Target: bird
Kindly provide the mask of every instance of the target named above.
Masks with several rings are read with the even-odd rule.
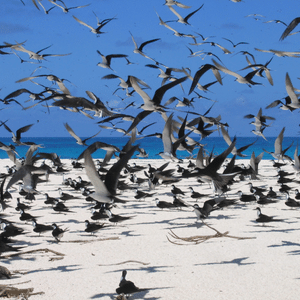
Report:
[[[103,224],[93,223],[95,222],[90,222],[87,220],[85,220],[85,227],[86,225],[85,232],[87,232],[93,234],[97,231],[104,227],[104,222]]]
[[[131,281],[126,280],[127,271],[123,269],[121,279],[119,285],[119,286],[116,290],[117,294],[123,294],[129,296],[127,295],[133,294],[138,292],[148,290],[146,289],[141,289],[135,286],[135,284]]]
[[[189,187],[189,189],[191,193],[191,198],[196,200],[197,202],[197,200],[206,196],[207,196],[207,195],[199,193],[199,192],[194,191],[193,187]]]
[[[132,38],[132,40],[134,44],[135,48],[133,52],[137,54],[139,54],[145,57],[146,58],[151,60],[155,62],[156,63],[158,62],[155,59],[151,58],[144,53],[143,50],[144,47],[149,44],[160,40],[160,38],[153,39],[143,42],[138,48],[138,46],[132,34],[130,33],[132,32],[129,32]]]
[[[214,191],[219,194],[223,194],[227,187],[228,182],[238,173],[221,174],[217,172],[221,166],[224,162],[226,158],[232,150],[236,143],[236,138],[235,136],[230,146],[220,154],[213,159],[210,163],[203,168],[196,168],[188,174],[183,174],[182,177],[184,178],[195,177],[199,177],[203,180],[207,182],[212,182],[213,184]]]
[[[53,210],[60,213],[61,212],[73,212],[71,211],[70,211],[68,207],[65,206],[63,202],[61,202],[57,199],[56,198],[55,205],[51,208],[53,208]]]
[[[212,60],[215,65],[219,70],[232,76],[236,77],[236,81],[242,84],[247,84],[248,86],[255,85],[261,85],[261,83],[254,82],[252,79],[256,73],[260,72],[260,68],[257,69],[249,73],[245,76],[241,76],[241,75],[228,69],[224,67],[218,63],[213,59]]]
[[[90,137],[83,139],[82,139],[76,135],[72,128],[67,124],[69,123],[64,123],[64,125],[70,135],[76,139],[76,143],[80,145],[84,145],[87,146],[86,143],[86,141],[93,138],[98,135],[101,131],[101,130],[97,132],[97,133]]]
[[[161,200],[160,200],[157,198],[155,198],[156,204],[157,207],[162,209],[167,208],[173,208],[175,207],[174,203],[169,202]]]
[[[197,221],[200,220],[202,220],[208,217],[216,204],[215,200],[214,199],[210,199],[205,201],[202,208],[197,204],[195,204],[192,206],[197,217]]]
[[[39,224],[35,219],[32,219],[32,224],[34,228],[33,229],[34,232],[39,233],[39,235],[44,232],[48,231],[52,231],[53,229],[52,225]]]
[[[129,55],[121,54],[112,54],[106,55],[106,56],[102,54],[98,49],[97,52],[101,57],[102,58],[102,62],[98,63],[97,66],[99,66],[103,68],[108,68],[112,70],[111,66],[111,62],[112,58],[124,58],[128,56]]]
[[[257,141],[255,141],[238,149],[234,146],[231,153],[234,155],[236,155],[241,157],[245,157],[246,155],[242,153],[244,151],[254,144]],[[222,135],[226,143],[230,146],[232,142],[229,136],[228,131],[223,127],[225,126],[221,125],[221,129]]]
[[[86,26],[87,27],[91,30],[91,32],[97,35],[97,36],[104,33],[104,32],[101,31],[102,28],[112,20],[116,18],[111,18],[105,19],[100,22],[99,21],[96,28],[95,28],[82,21],[73,15],[73,18],[82,25]]]
[[[289,197],[289,195],[288,191],[285,191],[285,199],[286,197],[285,205],[289,206],[287,207],[295,208],[300,207],[300,202],[294,199]]]
[[[128,220],[132,218],[131,216],[127,217],[129,216],[124,216],[113,214],[109,209],[105,209],[105,212],[109,218],[109,221],[116,224],[117,223],[122,222]]]
[[[104,203],[111,203],[113,200],[116,201],[116,196],[115,198],[116,190],[121,171],[136,150],[137,150],[138,146],[134,146],[118,161],[113,165],[107,173],[105,177],[105,183],[101,180],[98,173],[96,169],[90,153],[87,151],[84,152],[84,161],[85,169],[87,176],[91,182],[95,190],[94,192],[89,195],[94,199]]]
[[[185,17],[184,18],[172,7],[174,6],[168,5],[169,8],[178,18],[177,22],[187,25],[191,25],[188,22],[189,18],[191,17],[202,8],[204,4],[202,4],[199,8],[190,13]]]
[[[50,56],[66,56],[71,54],[72,53],[64,54],[39,54],[43,51],[47,49],[53,45],[51,45],[46,47],[36,52],[29,50],[25,49],[22,45],[15,45],[17,46],[12,46],[11,49],[13,49],[17,51],[24,52],[28,54],[30,59],[41,61],[41,60],[45,60],[45,57]]]
[[[290,33],[300,22],[300,17],[296,17],[298,18],[294,18],[287,26],[287,27],[282,34],[279,40],[282,41],[287,37]]]
[[[52,235],[58,243],[60,241],[64,234],[64,233],[68,231],[68,229],[63,229],[59,227],[56,223],[53,223],[52,226]]]
[[[60,8],[61,8],[64,13],[68,13],[70,11],[68,10],[74,9],[81,8],[91,5],[89,4],[80,6],[72,7],[66,7],[65,3],[62,1],[60,2],[64,5],[63,6],[58,4],[56,1],[57,0],[49,0],[51,3]]]
[[[172,187],[171,191],[173,195],[185,195],[185,191],[184,193],[180,188],[176,187],[173,183],[171,186]]]
[[[189,91],[189,94],[191,94],[197,85],[200,79],[208,70],[212,70],[213,73],[216,78],[221,85],[222,85],[222,79],[217,67],[213,66],[215,65],[207,64],[205,64],[201,66],[199,70],[195,73],[192,84]]]
[[[30,220],[31,221],[34,219],[38,218],[36,217],[35,217],[30,214],[25,212],[20,208],[20,215],[19,219],[22,221],[26,221],[25,222]]]
[[[29,143],[25,143],[21,142],[21,134],[26,132],[35,124],[30,124],[22,127],[17,130],[16,133],[16,134],[4,123],[3,125],[7,131],[9,131],[12,135],[12,139],[15,144],[20,145],[25,145]]]
[[[231,41],[230,39],[224,38],[222,39],[229,41],[232,45],[234,48],[238,46],[238,45],[245,44],[250,44],[247,42],[240,42],[236,43],[236,44]]]
[[[283,221],[280,219],[274,219],[274,217],[273,216],[269,216],[261,213],[261,209],[258,207],[255,209],[257,210],[257,214],[258,218],[257,217],[256,222],[263,223]]]
[[[282,148],[282,144],[285,128],[286,127],[283,127],[276,139],[274,145],[274,152],[272,152],[268,151],[263,148],[263,151],[268,153],[272,155],[273,157],[279,161],[282,160],[283,162],[285,158],[286,159],[290,161],[292,161],[292,159],[284,153],[292,146],[293,142],[292,142],[290,146],[283,150]]]

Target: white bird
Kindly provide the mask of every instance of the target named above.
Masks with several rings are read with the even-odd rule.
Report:
[[[243,84],[251,85],[262,84],[252,81],[252,79],[257,72],[260,71],[260,68],[253,71],[249,73],[245,76],[244,77],[224,67],[218,63],[213,59],[212,60],[213,62],[217,68],[223,72],[235,77],[236,77],[236,81]]]
[[[106,55],[106,56],[102,54],[98,49],[97,52],[101,57],[102,58],[102,62],[97,64],[97,66],[99,66],[103,68],[108,68],[112,70],[111,65],[110,67],[111,63],[111,59],[114,58],[123,58],[128,56],[129,55],[121,54],[114,54]]]
[[[199,8],[189,14],[185,17],[184,18],[172,7],[174,6],[168,5],[169,8],[178,18],[177,22],[188,25],[191,25],[188,23],[188,19],[192,16],[202,8],[204,4],[202,4]]]

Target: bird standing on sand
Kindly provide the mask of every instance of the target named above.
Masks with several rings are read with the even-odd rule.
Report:
[[[136,293],[137,292],[144,291],[147,289],[141,289],[135,286],[135,284],[131,281],[126,280],[127,271],[123,269],[121,279],[119,285],[119,286],[116,290],[117,293],[119,294],[123,294],[128,296],[128,295]]]

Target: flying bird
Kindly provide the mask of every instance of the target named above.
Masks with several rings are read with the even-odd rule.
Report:
[[[281,41],[285,39],[290,33],[300,22],[300,17],[296,17],[298,18],[293,19],[284,31],[281,36],[279,40],[281,40]]]
[[[80,145],[84,145],[87,146],[85,142],[90,139],[95,137],[96,136],[101,132],[101,130],[97,132],[97,133],[90,137],[83,139],[82,139],[76,135],[72,128],[67,124],[69,123],[64,123],[65,128],[66,128],[70,135],[76,139],[76,143]]]

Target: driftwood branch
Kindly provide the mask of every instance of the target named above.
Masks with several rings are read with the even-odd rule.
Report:
[[[97,241],[115,240],[117,240],[120,238],[118,237],[112,237],[108,238],[101,238],[97,239],[81,240],[75,240],[63,241],[58,242],[60,243],[89,243]]]
[[[229,232],[227,231],[223,233],[212,227],[202,221],[204,225],[205,225],[216,232],[214,235],[204,235],[200,236],[200,235],[188,237],[180,237],[176,235],[171,229],[169,235],[174,239],[173,241],[167,236],[168,241],[174,244],[179,245],[183,245],[187,243],[191,243],[198,244],[202,243],[210,239],[214,238],[225,237],[237,239],[239,240],[244,239],[255,239],[255,237],[242,237],[232,236],[228,234]]]
[[[15,253],[6,255],[0,257],[0,259],[13,257],[18,256],[24,255],[25,254],[29,254],[37,252],[46,252],[46,253],[50,252],[56,255],[60,256],[64,256],[64,254],[47,248],[42,248],[44,249],[37,249],[28,251],[20,252]]]

